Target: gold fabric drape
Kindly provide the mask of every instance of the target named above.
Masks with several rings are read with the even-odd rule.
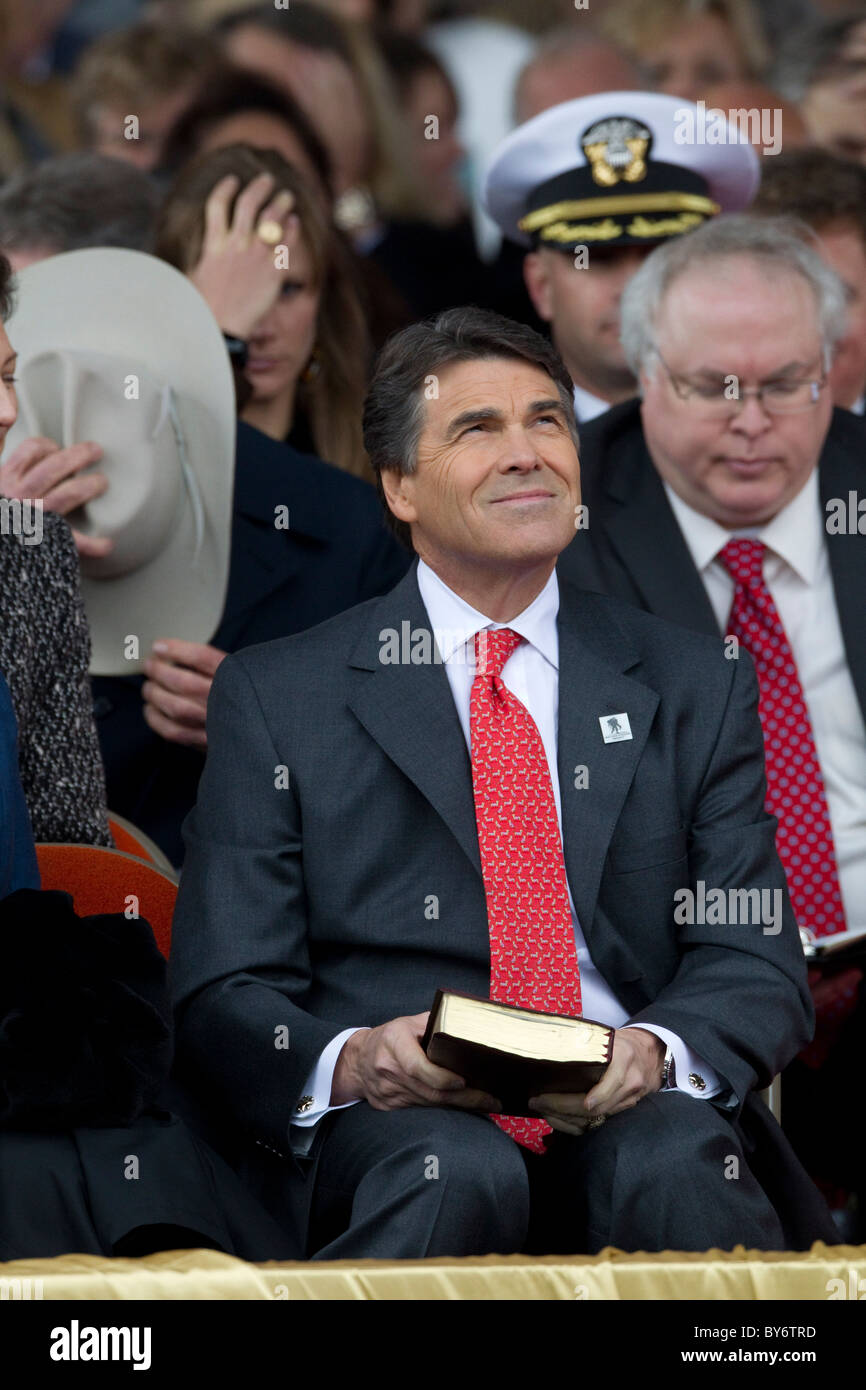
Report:
[[[866,1289],[866,1246],[826,1246],[818,1241],[808,1253],[767,1253],[737,1248],[732,1252],[628,1254],[610,1248],[598,1256],[443,1258],[413,1261],[355,1261],[251,1264],[211,1250],[164,1252],[139,1260],[69,1255],[51,1259],[0,1263],[0,1299],[41,1298],[46,1300],[131,1299],[209,1300],[224,1299],[342,1300],[349,1299],[404,1300],[571,1300],[579,1299],[726,1300],[784,1299],[801,1301],[855,1298]]]

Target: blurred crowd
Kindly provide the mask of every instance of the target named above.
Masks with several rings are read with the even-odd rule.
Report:
[[[0,536],[0,665],[17,723],[19,774],[35,841],[113,845],[109,811],[130,820],[179,868],[184,855],[181,824],[194,803],[206,752],[205,715],[210,684],[226,652],[303,630],[390,589],[407,571],[412,554],[382,518],[381,483],[364,450],[363,404],[376,352],[395,331],[457,305],[476,304],[550,334],[571,375],[580,427],[635,397],[642,361],[620,343],[619,300],[657,242],[590,247],[590,273],[582,281],[561,249],[509,235],[484,185],[488,168],[511,132],[568,102],[618,93],[610,117],[631,116],[622,95],[657,93],[723,113],[752,147],[760,176],[729,208],[802,240],[841,281],[845,311],[827,368],[838,434],[866,402],[866,0],[474,0],[45,0],[40,4],[0,3],[0,441],[0,499],[44,502],[44,534],[31,548]],[[853,781],[830,799],[849,926],[866,926],[863,797]],[[805,1126],[798,1147],[838,1209],[858,1189],[861,1159],[835,1166],[810,1148]],[[0,869],[0,894],[34,881],[30,862],[10,854]],[[842,614],[848,667],[864,690],[863,592],[857,650]],[[852,972],[830,1002],[848,1020],[862,975]],[[614,561],[597,554],[591,581],[617,593]],[[853,458],[859,448],[858,422],[840,445]],[[854,754],[863,758],[862,715],[855,713]],[[131,458],[141,456],[143,483],[129,484]],[[140,426],[122,414],[129,400],[140,401]],[[16,393],[14,354],[28,361]],[[812,1084],[809,1107],[825,1104]],[[810,468],[825,445],[816,435]]]

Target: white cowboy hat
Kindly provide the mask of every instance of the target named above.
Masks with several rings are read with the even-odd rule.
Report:
[[[221,331],[204,299],[183,274],[151,255],[123,249],[95,248],[57,255],[23,269],[18,276],[17,305],[6,326],[18,363],[19,416],[6,444],[10,450],[32,435],[46,435],[63,447],[90,439],[101,446],[104,458],[91,468],[109,480],[105,494],[67,516],[71,525],[85,533],[111,537],[115,548],[104,558],[81,557],[81,587],[92,636],[92,675],[137,674],[156,637],[168,636],[206,643],[222,617],[229,570],[235,442],[235,398],[232,372]]]

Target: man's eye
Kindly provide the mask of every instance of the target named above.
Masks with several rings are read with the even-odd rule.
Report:
[[[8,385],[13,385],[17,382],[17,377],[13,375],[3,375],[3,381]]]
[[[717,383],[695,383],[692,388],[699,397],[704,400],[713,400],[724,395],[725,388],[723,384]]]
[[[554,415],[544,415],[537,418],[536,423],[546,423],[553,424],[558,426],[560,422],[558,417]]]
[[[767,383],[765,390],[774,396],[785,396],[794,394],[802,387],[803,383],[796,381],[778,381]]]
[[[288,281],[283,283],[281,290],[281,298],[289,298],[293,297],[302,289],[301,285],[295,282]]]

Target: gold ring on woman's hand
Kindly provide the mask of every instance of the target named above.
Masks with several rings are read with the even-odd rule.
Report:
[[[281,224],[274,219],[263,219],[256,227],[257,234],[262,241],[271,246],[278,244],[281,240],[283,233]]]

